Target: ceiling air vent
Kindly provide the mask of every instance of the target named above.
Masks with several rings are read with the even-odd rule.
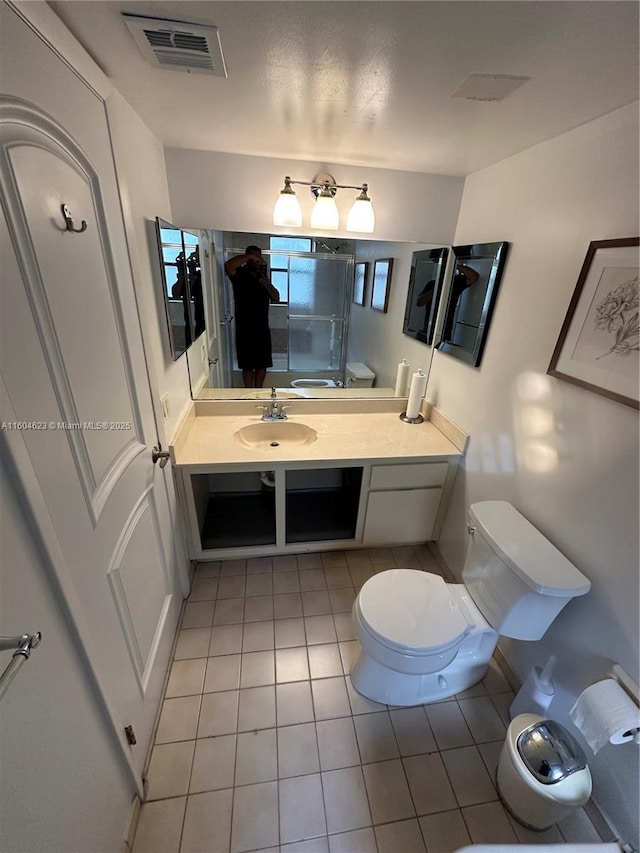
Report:
[[[170,70],[211,74],[223,77],[227,76],[217,28],[213,25],[193,24],[187,22],[121,13],[123,18],[145,59],[154,66]]]
[[[498,101],[502,100],[525,82],[531,79],[531,77],[491,74],[471,74],[451,96],[472,100],[485,101]]]

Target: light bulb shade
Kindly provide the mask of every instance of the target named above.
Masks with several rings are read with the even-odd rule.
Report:
[[[294,192],[286,189],[280,193],[275,205],[273,216],[273,221],[275,225],[290,227],[300,227],[302,224],[302,213],[300,205]]]
[[[334,198],[329,194],[326,195],[320,194],[317,199],[313,208],[311,218],[311,227],[326,230],[337,230],[339,223],[339,213]]]
[[[349,213],[346,226],[348,231],[367,233],[371,233],[374,231],[375,219],[373,208],[370,199],[359,197],[354,203]]]

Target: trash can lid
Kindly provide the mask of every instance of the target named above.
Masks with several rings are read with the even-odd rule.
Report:
[[[555,784],[587,766],[585,754],[581,747],[568,731],[555,721],[544,720],[524,729],[518,737],[516,742],[518,751],[527,768],[540,783],[547,784]]]

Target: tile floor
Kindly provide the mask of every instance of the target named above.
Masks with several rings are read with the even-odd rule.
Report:
[[[513,694],[500,669],[493,663],[482,682],[451,700],[413,708],[388,708],[358,695],[350,685],[349,670],[357,651],[349,613],[358,588],[374,573],[397,566],[440,571],[427,547],[378,549],[203,563],[197,567],[191,593],[185,607],[148,774],[148,801],[142,806],[133,853],[329,853],[446,853],[469,843],[549,843],[599,841],[587,815],[581,811],[544,833],[532,833],[512,821],[500,804],[493,780]]]

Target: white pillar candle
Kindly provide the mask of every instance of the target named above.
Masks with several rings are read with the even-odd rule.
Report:
[[[402,359],[398,366],[395,390],[395,396],[405,396],[407,393],[407,389],[410,367],[406,359]]]
[[[420,409],[421,401],[426,391],[427,375],[420,369],[413,374],[406,412],[406,418],[414,418],[418,416]]]

